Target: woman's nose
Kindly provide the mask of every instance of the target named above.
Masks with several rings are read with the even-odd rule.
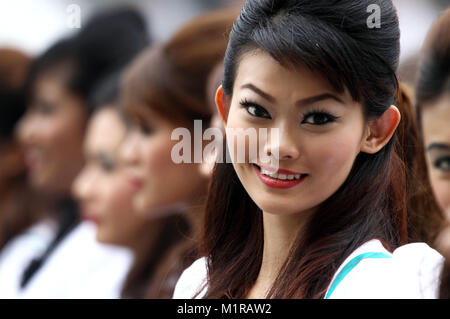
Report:
[[[268,140],[266,143],[265,150],[266,154],[273,157],[279,161],[297,159],[300,155],[300,144],[295,131],[286,124],[282,124],[277,127],[271,128]]]
[[[32,144],[33,142],[36,138],[36,133],[37,121],[32,116],[26,115],[19,121],[19,122],[17,126],[16,133],[19,141],[23,144]]]

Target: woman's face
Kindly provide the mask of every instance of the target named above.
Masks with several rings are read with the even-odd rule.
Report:
[[[18,136],[25,149],[25,161],[29,170],[29,177],[31,185],[41,190],[56,193],[68,193],[74,178],[83,164],[82,147],[85,125],[88,116],[86,108],[82,100],[75,95],[70,93],[64,86],[65,78],[64,71],[49,71],[37,78],[33,90],[33,97],[30,107],[18,126]]]
[[[133,204],[136,211],[149,216],[156,217],[172,212],[184,207],[205,192],[207,180],[201,176],[198,164],[182,163],[177,165],[171,158],[172,147],[177,144],[178,140],[171,140],[171,135],[176,126],[156,113],[146,106],[136,106],[127,108],[130,114],[136,123],[130,127],[121,151],[121,158],[133,177],[132,182],[137,191]]]
[[[442,209],[450,213],[450,123],[450,93],[447,93],[432,102],[427,103],[423,106],[422,117],[423,134],[426,152],[427,164],[432,187],[435,196]]]
[[[132,246],[135,241],[146,229],[146,220],[133,213],[132,202],[135,189],[130,183],[130,178],[119,162],[118,151],[121,143],[125,136],[126,128],[117,111],[110,106],[101,110],[94,115],[89,124],[84,145],[84,152],[86,160],[86,164],[76,179],[73,186],[73,193],[80,203],[83,218],[92,221],[98,226],[96,239],[100,242],[128,246]]]
[[[344,183],[361,148],[366,133],[366,126],[361,105],[353,101],[349,93],[337,94],[327,81],[305,67],[294,70],[283,67],[266,53],[258,50],[244,55],[238,67],[226,125],[227,129],[267,128],[269,137],[263,144],[265,153],[275,155],[280,170],[274,170],[272,165],[262,164],[260,159],[248,158],[247,163],[233,163],[237,175],[250,196],[264,212],[276,214],[292,214],[311,210],[331,196]],[[271,128],[278,128],[279,138],[276,142],[271,141]],[[231,149],[231,139],[227,133],[227,146]],[[248,140],[246,146],[246,154],[250,154]],[[257,164],[249,164],[252,160]]]

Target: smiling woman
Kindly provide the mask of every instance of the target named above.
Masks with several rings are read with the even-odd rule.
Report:
[[[154,223],[149,219],[139,214],[135,214],[132,203],[137,188],[130,182],[131,178],[123,168],[119,159],[119,150],[122,142],[126,135],[127,126],[118,103],[120,73],[115,73],[105,80],[100,86],[92,103],[95,107],[95,111],[89,122],[84,144],[85,165],[73,183],[73,194],[80,204],[82,218],[96,225],[96,240],[101,243],[121,246],[130,249],[134,258],[134,265],[128,270],[128,277],[123,288],[128,293],[127,297],[140,298],[145,293],[148,277],[152,273],[146,269],[148,259],[152,259],[153,255],[148,248],[152,246],[156,232]]]
[[[262,165],[257,158],[249,158],[246,163],[216,164],[209,195],[203,232],[203,258],[198,260],[184,272],[176,287],[174,298],[408,298],[435,297],[442,256],[425,244],[411,244],[399,247],[407,242],[406,205],[406,174],[401,157],[401,131],[396,130],[402,116],[395,105],[399,90],[396,74],[399,54],[399,28],[395,9],[389,0],[375,1],[381,9],[381,29],[367,28],[367,9],[374,1],[298,1],[247,0],[233,28],[225,57],[223,86],[218,89],[216,97],[217,107],[226,128],[278,128],[281,138],[263,143],[264,152],[275,157],[279,164],[279,169]],[[228,148],[233,139],[227,136]]]
[[[245,163],[234,166],[239,179],[251,197],[261,209],[267,212],[292,214],[316,206],[334,193],[344,181],[351,169],[354,161],[361,149],[367,150],[371,145],[364,145],[367,132],[364,123],[363,111],[360,105],[353,101],[349,93],[337,94],[328,82],[315,74],[306,67],[297,67],[294,72],[284,67],[263,51],[257,51],[243,57],[241,61],[234,85],[235,89],[229,107],[224,105],[227,113],[226,128],[278,127],[280,131],[279,143],[265,145],[265,152],[278,155],[279,167],[291,171],[288,175],[300,175],[296,181],[280,181],[280,175],[287,175],[278,169],[276,178],[265,174],[258,159],[248,159],[256,163],[250,166]],[[291,191],[292,197],[287,193],[278,191],[271,187],[298,186]],[[299,188],[303,189],[301,199],[298,198]],[[270,187],[260,187],[260,181]],[[222,105],[221,98],[218,102]]]

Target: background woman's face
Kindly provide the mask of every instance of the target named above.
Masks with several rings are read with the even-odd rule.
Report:
[[[207,182],[201,175],[198,165],[189,163],[175,164],[171,157],[171,149],[179,142],[171,139],[171,134],[177,126],[157,114],[146,106],[139,106],[129,110],[137,123],[130,128],[121,151],[121,157],[133,177],[132,183],[138,191],[134,199],[134,207],[137,212],[151,216],[159,216],[181,207],[195,199],[205,191]]]
[[[28,110],[18,127],[18,136],[25,149],[25,159],[29,172],[29,178],[32,185],[39,189],[51,192],[66,193],[70,191],[71,183],[81,167],[83,162],[82,149],[82,144],[87,116],[87,111],[82,100],[70,92],[64,87],[65,77],[62,71],[49,71],[37,78],[33,90],[33,98]]]
[[[244,55],[240,62],[235,81],[226,126],[230,128],[267,128],[269,133],[267,141],[263,143],[265,153],[278,154],[279,169],[288,170],[271,176],[261,170],[263,166],[267,171],[271,171],[267,164],[263,165],[259,159],[246,159],[257,163],[233,163],[238,176],[250,196],[263,211],[276,214],[292,214],[312,209],[331,196],[345,181],[361,148],[365,133],[365,123],[361,105],[353,101],[349,93],[337,94],[327,81],[305,67],[294,70],[283,67],[266,53],[258,50]],[[280,140],[275,143],[271,143],[270,132],[271,128],[278,128]],[[249,154],[249,146],[247,141],[245,154]],[[231,140],[227,135],[229,149]]]
[[[427,164],[432,187],[435,196],[442,209],[450,213],[450,123],[450,92],[443,95],[434,101],[428,103],[423,106],[422,117],[423,134],[426,152]]]
[[[138,239],[146,229],[147,224],[145,218],[135,215],[131,204],[136,190],[130,183],[130,179],[126,172],[120,164],[118,154],[119,148],[125,136],[126,126],[115,109],[108,107],[97,112],[92,118],[89,124],[84,146],[84,151],[86,159],[86,164],[76,179],[73,186],[73,193],[80,203],[83,218],[94,222],[97,226],[97,240],[101,242],[119,245],[130,246]]]

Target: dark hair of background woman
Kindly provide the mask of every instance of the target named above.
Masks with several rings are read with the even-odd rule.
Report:
[[[430,246],[435,247],[435,241],[437,237],[442,229],[444,218],[443,214],[434,196],[428,174],[424,148],[415,111],[415,107],[413,103],[414,95],[413,89],[403,83],[400,83],[400,90],[397,100],[397,105],[401,113],[402,119],[400,126],[401,135],[402,157],[406,169],[407,195],[407,221],[409,242],[425,242]]]
[[[98,84],[110,74],[118,71],[127,65],[136,54],[149,45],[150,39],[143,17],[133,9],[127,8],[119,8],[95,16],[74,36],[59,40],[33,62],[28,79],[27,88],[31,89],[38,75],[43,73],[54,67],[65,65],[69,67],[69,71],[65,84],[71,92],[78,95],[88,102],[90,98],[95,92]],[[92,106],[87,103],[88,108]]]
[[[289,67],[305,65],[315,72],[324,75],[338,93],[347,88],[354,100],[362,103],[366,120],[379,117],[390,105],[395,104],[400,91],[395,72],[399,62],[399,26],[395,8],[389,0],[337,1],[275,0],[248,0],[233,27],[225,58],[225,71],[223,85],[225,95],[231,96],[240,57],[246,52],[256,49],[263,49],[282,65]],[[408,241],[407,227],[407,193],[406,176],[401,142],[404,136],[404,127],[400,126],[388,144],[376,154],[359,153],[348,178],[335,194],[322,203],[302,234],[299,234],[282,269],[268,295],[273,298],[323,298],[334,274],[345,259],[359,246],[372,239],[378,239],[391,251]],[[203,253],[208,257],[208,273],[209,285],[205,298],[241,298],[246,296],[256,279],[261,265],[263,248],[263,229],[261,212],[245,191],[231,164],[216,164],[207,207],[203,238]],[[380,5],[381,12],[381,28],[369,28],[367,8],[372,4]]]
[[[446,10],[438,19],[428,33],[424,48],[423,55],[420,64],[416,88],[417,116],[419,120],[419,125],[421,125],[421,114],[425,103],[433,101],[446,93],[450,93],[450,10]],[[450,261],[447,259],[445,263],[441,278],[440,297],[446,299],[450,298]]]

